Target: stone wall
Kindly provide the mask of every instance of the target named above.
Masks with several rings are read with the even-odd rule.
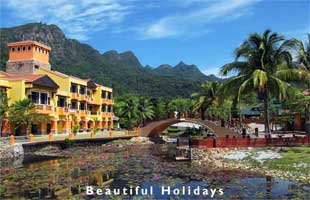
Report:
[[[38,66],[42,68],[51,69],[51,68],[50,64],[46,64],[35,60],[28,60],[26,61],[10,61],[6,62],[6,71],[7,73],[16,74],[35,74],[35,66]]]

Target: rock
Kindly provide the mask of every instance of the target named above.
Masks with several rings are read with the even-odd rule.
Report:
[[[21,144],[16,144],[12,145],[8,145],[2,146],[0,148],[0,160],[10,158],[14,158],[18,157],[22,155],[24,155],[24,150]]]
[[[148,137],[143,137],[139,136],[141,137],[134,137],[130,139],[130,142],[134,143],[145,144],[155,144],[151,141],[150,141]]]

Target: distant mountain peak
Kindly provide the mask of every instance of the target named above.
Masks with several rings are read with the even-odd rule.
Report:
[[[178,96],[189,97],[192,92],[198,90],[201,82],[213,78],[217,81],[217,77],[203,75],[196,65],[188,65],[181,60],[175,67],[167,64],[164,64],[154,68],[148,65],[143,67],[134,53],[130,51],[119,52],[115,50],[108,51],[102,54],[97,50],[87,44],[82,43],[77,40],[67,38],[61,29],[56,25],[49,25],[42,23],[33,23],[9,28],[0,28],[1,33],[0,42],[0,70],[4,70],[8,56],[8,52],[7,43],[28,40],[34,40],[46,44],[52,48],[50,58],[50,62],[53,69],[70,75],[74,75],[83,78],[90,78],[103,85],[112,87],[116,95],[127,93],[135,93],[154,97],[173,98]]]

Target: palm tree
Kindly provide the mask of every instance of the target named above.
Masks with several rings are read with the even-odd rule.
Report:
[[[178,117],[187,117],[187,116],[191,109],[191,100],[189,99],[181,98],[177,98],[172,100],[168,103],[168,110],[170,113],[173,112],[177,111],[178,113]]]
[[[132,95],[124,95],[120,100],[116,101],[115,108],[115,113],[120,117],[121,121],[121,123],[125,125],[127,127],[131,128],[135,125],[136,125],[139,120],[138,102],[138,98]]]
[[[285,76],[292,76],[287,66],[291,66],[292,60],[291,54],[287,49],[292,46],[291,42],[285,40],[283,36],[274,33],[270,30],[267,30],[261,35],[257,33],[251,34],[249,36],[235,51],[235,61],[225,65],[221,68],[221,74],[225,76],[231,72],[236,73],[236,75],[232,77],[224,83],[223,90],[224,93],[232,92],[236,92],[238,101],[240,100],[240,96],[253,90],[258,92],[259,96],[261,96],[264,102],[264,121],[266,134],[270,133],[269,99],[271,94],[279,98],[285,98],[289,84],[279,77],[277,73],[280,69]]]
[[[199,111],[200,111],[200,115],[202,120],[205,120],[205,113],[208,108],[216,98],[219,90],[220,84],[217,82],[211,82],[205,81],[201,86],[200,91],[192,94],[191,96],[197,100],[194,102],[193,109],[194,112]]]
[[[303,82],[301,83],[305,83],[307,88],[307,92],[309,93],[310,89],[310,35],[308,32],[307,36],[307,40],[305,44],[304,45],[302,41],[294,38],[289,41],[294,45],[293,49],[295,56],[296,54],[297,69],[292,69],[290,70],[299,76],[296,77],[285,77],[285,73],[279,72],[279,75],[283,76],[288,79],[291,78],[297,79],[298,80]],[[310,134],[310,103],[309,96],[304,95],[301,99],[303,100],[301,101],[305,107],[305,120],[306,118],[305,128],[308,134]]]
[[[8,100],[6,94],[4,92],[0,91],[0,137],[2,134],[2,126],[3,120],[7,118],[7,114],[9,106],[8,105]]]
[[[149,99],[143,97],[139,99],[138,106],[138,111],[139,119],[143,126],[145,125],[145,121],[149,119],[153,119],[153,118],[155,115],[154,108]]]
[[[30,132],[31,125],[49,121],[51,119],[46,115],[42,115],[36,112],[35,111],[35,106],[31,100],[29,99],[24,99],[15,102],[9,107],[8,114],[8,118],[10,122],[15,124],[15,130],[16,130],[23,125],[26,127],[26,134],[29,134]]]

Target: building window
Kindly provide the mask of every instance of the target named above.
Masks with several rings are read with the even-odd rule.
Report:
[[[85,87],[84,86],[80,86],[79,94],[80,94],[84,95],[85,93]]]
[[[71,93],[77,93],[77,85],[73,84],[71,84],[71,88],[70,89]]]
[[[30,46],[28,46],[28,50],[31,50],[32,47]]]
[[[80,106],[79,109],[81,110],[85,110],[85,103],[84,102],[80,102]]]
[[[108,106],[108,112],[112,112],[112,106]]]
[[[26,49],[26,47],[24,46],[22,48],[24,52]]]
[[[77,106],[77,102],[75,101],[71,101],[71,109],[77,109],[78,107]]]
[[[37,65],[35,65],[35,69],[39,69],[39,66]]]
[[[102,91],[101,96],[103,99],[107,98],[107,95],[105,91]]]
[[[15,50],[14,46],[12,49],[11,47],[12,52],[16,51]]]
[[[110,91],[108,94],[108,99],[112,99],[112,93]]]
[[[65,108],[63,107],[67,107],[66,98],[67,97],[59,96],[58,97],[57,106],[60,107]]]
[[[31,97],[30,97],[33,103],[36,104],[42,104],[49,105],[50,101],[49,103],[50,99],[47,93],[45,92],[31,92],[31,96],[30,94]]]
[[[20,47],[19,48],[18,46],[17,51],[20,51]]]

